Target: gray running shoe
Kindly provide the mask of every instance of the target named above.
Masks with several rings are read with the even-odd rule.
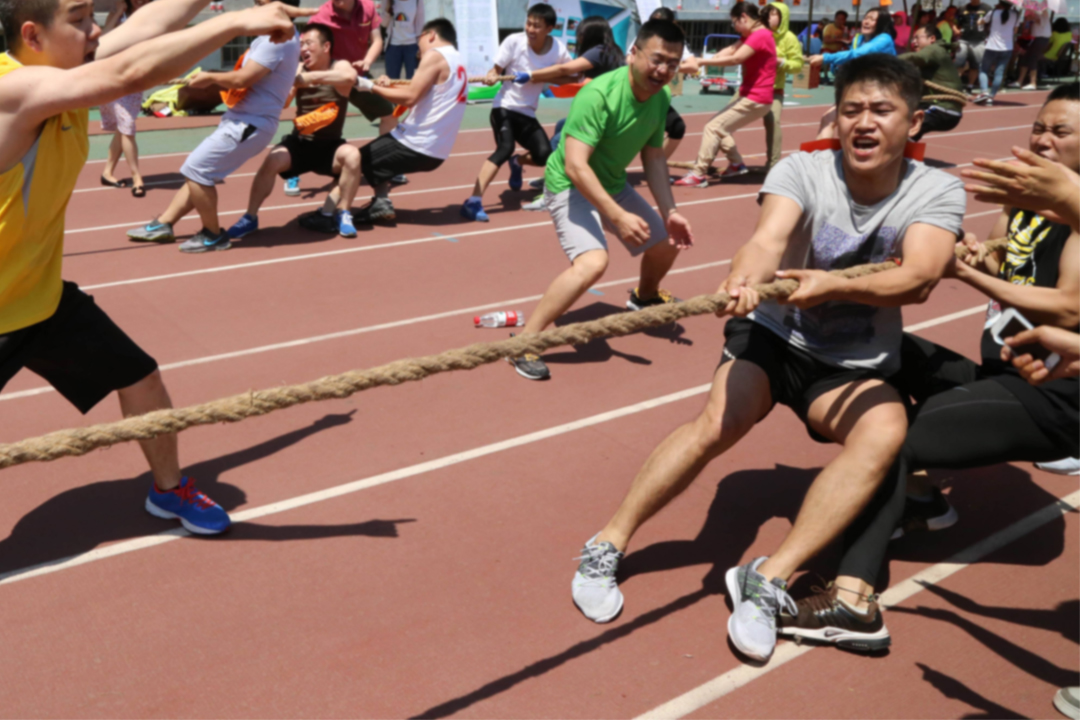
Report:
[[[175,242],[175,235],[171,224],[162,223],[155,219],[142,227],[128,231],[127,235],[130,241],[137,242],[171,243]]]
[[[539,355],[528,353],[522,356],[514,358],[507,358],[508,362],[513,365],[518,374],[527,379],[534,380],[545,380],[550,379],[550,371]]]
[[[545,196],[541,194],[536,197],[532,202],[522,205],[522,209],[528,211],[543,211],[547,209],[546,206]]]
[[[543,177],[529,181],[528,186],[532,189],[540,191],[544,189],[544,181]]]
[[[391,221],[396,219],[396,212],[389,198],[376,198],[366,206],[354,214],[354,221],[358,223],[370,224],[375,222],[384,221]]]
[[[1060,688],[1055,695],[1053,702],[1055,707],[1064,715],[1075,720],[1080,720],[1080,687],[1075,686]]]
[[[575,604],[587,618],[598,623],[606,623],[613,619],[620,613],[623,606],[623,597],[614,578],[620,561],[624,555],[608,542],[596,543],[596,535],[585,544],[580,558],[581,562],[572,582],[572,596]]]
[[[775,648],[777,636],[777,616],[782,611],[797,617],[800,609],[786,591],[786,583],[777,579],[768,580],[756,570],[767,558],[763,556],[746,565],[729,569],[725,575],[725,581],[733,606],[733,612],[728,622],[728,632],[732,642],[739,651],[750,658],[764,662],[770,658]]]
[[[223,230],[219,235],[215,236],[210,233],[205,229],[202,229],[194,236],[180,245],[179,250],[185,253],[199,253],[211,251],[220,251],[229,249],[232,245],[228,233]]]

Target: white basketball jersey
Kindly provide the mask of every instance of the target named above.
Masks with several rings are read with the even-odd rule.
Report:
[[[461,125],[466,106],[467,94],[467,73],[459,52],[453,47],[448,45],[433,48],[443,55],[450,69],[450,77],[444,82],[433,86],[429,91],[411,110],[405,121],[392,131],[392,136],[408,148],[425,155],[444,160],[449,157]]]

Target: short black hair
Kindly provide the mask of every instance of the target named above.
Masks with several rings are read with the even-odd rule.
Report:
[[[538,3],[528,8],[527,13],[527,17],[539,17],[546,23],[548,27],[555,27],[557,20],[557,14],[553,7],[545,3]]]
[[[642,48],[654,37],[659,37],[664,43],[676,43],[685,46],[685,35],[681,28],[673,21],[651,19],[643,24],[634,43],[637,48]]]
[[[943,38],[939,29],[933,24],[925,25],[915,28],[915,32],[923,31],[928,36],[934,38],[936,42],[941,42]]]
[[[323,42],[330,44],[331,51],[333,50],[334,38],[333,29],[329,26],[322,23],[314,22],[308,22],[301,30],[301,34],[305,34],[313,31],[318,32]]]
[[[300,7],[300,0],[277,0],[287,5],[295,7]]]
[[[662,20],[677,23],[676,15],[674,11],[669,8],[661,6],[652,12],[648,19],[651,20]]]
[[[873,53],[855,58],[840,66],[835,78],[835,99],[837,107],[841,104],[846,90],[853,85],[866,82],[876,83],[882,86],[891,88],[901,96],[908,108],[910,117],[918,108],[923,94],[923,79],[914,65],[891,55],[880,53]]]
[[[1063,100],[1076,102],[1080,102],[1080,82],[1076,81],[1059,85],[1052,90],[1047,97],[1044,105],[1057,100]]]
[[[457,36],[456,29],[451,21],[445,18],[436,18],[426,22],[422,29],[422,34],[433,30],[443,40],[457,48]]]
[[[761,21],[760,11],[757,4],[742,0],[733,5],[730,12],[730,16],[733,20],[745,14],[755,21]]]
[[[846,18],[849,17],[849,13],[847,11],[843,10],[838,10],[834,15],[834,19],[837,18],[842,15]]]
[[[877,12],[877,18],[875,22],[875,27],[871,37],[876,37],[881,34],[888,34],[895,40],[897,35],[892,17],[887,7],[878,6],[867,11],[866,16],[873,12]]]
[[[1052,25],[1052,31],[1056,33],[1066,33],[1070,32],[1070,25],[1068,19],[1064,16],[1060,16],[1055,19]]]
[[[7,48],[11,51],[17,50],[22,45],[21,28],[27,22],[33,22],[48,28],[51,25],[59,7],[59,0],[0,0],[0,25],[2,25]]]

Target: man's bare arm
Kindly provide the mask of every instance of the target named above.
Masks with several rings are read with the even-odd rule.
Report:
[[[424,97],[437,82],[443,71],[450,72],[450,68],[442,54],[437,52],[428,52],[423,56],[411,82],[405,85],[376,85],[372,88],[372,92],[395,104],[407,107],[412,107]]]
[[[251,87],[271,73],[271,69],[249,59],[240,69],[222,72],[200,72],[188,81],[189,88],[203,88],[218,85],[227,89],[245,89]]]
[[[155,0],[153,4],[135,13],[122,25],[102,37],[95,57],[99,60],[105,59],[139,43],[186,27],[202,9],[208,5],[209,0]]]
[[[302,70],[297,77],[297,88],[311,85],[325,85],[332,86],[340,95],[348,97],[357,80],[358,74],[355,68],[348,61],[340,60],[333,63],[330,69],[323,71],[310,71]]]

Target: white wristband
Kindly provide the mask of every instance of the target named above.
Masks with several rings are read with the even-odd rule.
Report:
[[[362,77],[358,77],[356,83],[357,89],[363,92],[367,92],[371,91],[374,86],[374,82],[370,79]]]

